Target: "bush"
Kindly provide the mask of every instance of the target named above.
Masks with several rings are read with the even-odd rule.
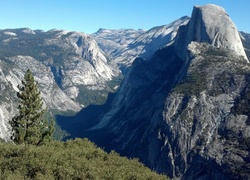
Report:
[[[55,179],[105,179],[167,179],[167,176],[159,175],[147,168],[136,160],[128,160],[127,158],[119,156],[116,152],[107,153],[102,150],[86,139],[77,139],[75,140],[70,140],[66,142],[61,142],[55,141],[43,146],[23,145],[16,145],[8,143],[0,143],[0,179],[48,179],[46,180]]]

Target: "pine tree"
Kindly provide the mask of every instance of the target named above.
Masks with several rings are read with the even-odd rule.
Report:
[[[44,115],[46,111],[43,107],[43,102],[40,96],[40,92],[35,81],[33,76],[30,70],[28,69],[24,76],[24,80],[22,82],[22,86],[18,86],[19,91],[17,94],[19,101],[18,111],[19,109],[19,115],[13,118],[10,124],[11,124],[13,131],[12,140],[17,144],[27,144],[38,145],[43,144],[52,139],[52,135],[54,130],[54,120],[49,125],[48,120],[44,119]]]

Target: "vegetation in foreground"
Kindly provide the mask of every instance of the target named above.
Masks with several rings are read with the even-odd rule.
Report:
[[[33,179],[49,180],[56,179],[64,180],[75,179],[79,180],[84,179],[115,179],[113,180],[122,179],[149,179],[156,180],[167,179],[167,177],[156,173],[147,168],[135,159],[131,160],[120,156],[115,152],[107,153],[102,150],[86,139],[76,139],[74,140],[70,140],[66,142],[60,142],[56,141],[48,143],[49,144],[39,146],[31,145],[17,145],[10,143],[0,143],[0,179],[8,180]]]

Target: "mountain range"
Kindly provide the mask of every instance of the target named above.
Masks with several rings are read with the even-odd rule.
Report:
[[[54,29],[46,32],[40,30],[20,29],[10,29],[0,30],[0,139],[9,140],[10,127],[7,122],[16,114],[17,100],[15,95],[25,71],[30,68],[33,73],[41,91],[42,96],[51,116],[56,116],[58,125],[70,134],[70,138],[79,137],[87,137],[98,145],[108,150],[115,150],[125,156],[138,158],[149,167],[172,178],[185,179],[250,179],[250,120],[250,98],[249,89],[250,66],[248,60],[250,56],[250,34],[243,32],[238,32],[236,26],[223,8],[216,5],[209,4],[202,6],[194,6],[191,17],[185,16],[167,25],[155,27],[147,31],[143,30],[122,29],[118,30],[99,29],[96,33],[89,35],[82,33]]]

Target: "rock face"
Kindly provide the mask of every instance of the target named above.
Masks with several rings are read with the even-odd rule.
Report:
[[[155,27],[147,31],[138,30],[137,32],[130,30],[118,31],[104,30],[100,30],[96,33],[92,35],[100,44],[100,46],[104,48],[108,53],[111,47],[116,47],[112,53],[109,53],[114,62],[116,62],[121,69],[130,67],[133,62],[135,58],[139,57],[140,58],[147,59],[151,57],[157,50],[163,47],[172,43],[177,33],[178,28],[183,25],[187,24],[189,20],[189,17],[185,16],[167,25]],[[120,45],[112,46],[114,43]],[[116,36],[121,37],[117,40]],[[118,36],[117,34],[122,34],[122,36]],[[112,33],[112,35],[109,34]]]
[[[107,149],[114,149],[124,155],[138,157],[151,168],[175,178],[190,179],[250,179],[250,125],[249,121],[250,113],[249,107],[250,101],[249,97],[250,66],[243,48],[238,31],[224,10],[220,7],[213,5],[195,6],[191,18],[187,24],[179,28],[175,42],[156,52],[152,58],[145,60],[139,58],[134,61],[129,72],[123,81],[113,101],[111,108],[104,114],[99,122],[87,131],[89,138]]]
[[[113,59],[114,57],[119,56],[119,52],[123,49],[126,49],[127,45],[134,41],[138,36],[139,36],[146,32],[145,31],[140,29],[141,30],[127,29],[117,29],[119,30],[111,29],[104,29],[100,28],[96,33],[91,34],[91,38],[92,36],[96,40],[103,51]]]
[[[0,81],[2,93],[1,91],[0,95],[1,99],[0,108],[1,113],[0,114],[0,122],[3,124],[0,128],[1,131],[0,138],[7,140],[9,139],[9,130],[10,132],[8,120],[9,122],[16,113],[17,107],[17,97],[16,99],[17,86],[21,84],[21,79],[23,78],[24,74],[28,68],[32,69],[35,79],[38,83],[41,91],[41,95],[50,112],[55,111],[63,113],[69,111],[75,112],[80,110],[80,105],[76,102],[71,99],[59,88],[54,80],[53,75],[49,68],[44,65],[35,59],[29,56],[12,56],[14,57],[9,57],[8,62],[1,60],[0,66],[4,69],[1,70],[1,77]]]
[[[112,92],[118,83],[111,84],[112,80],[118,77],[120,73],[116,65],[109,61],[105,53],[99,47],[94,39],[84,33],[70,32],[59,30],[52,30],[47,32],[39,31],[33,31],[29,29],[8,29],[0,31],[0,85],[1,89],[0,96],[0,133],[0,138],[7,140],[9,135],[8,121],[14,116],[16,109],[16,97],[17,85],[20,84],[24,74],[28,68],[32,71],[39,86],[44,101],[49,110],[53,115],[67,113],[76,113],[84,106],[90,104],[96,104],[104,102],[108,92]]]
[[[118,76],[119,72],[115,66],[108,59],[106,55],[98,46],[95,40],[88,36],[83,33],[69,32],[59,31],[53,30],[55,31],[48,32],[54,35],[53,37],[46,40],[46,46],[52,46],[57,45],[61,50],[68,51],[68,54],[65,54],[65,59],[64,57],[58,62],[51,62],[52,70],[54,74],[57,79],[58,84],[62,87],[71,98],[76,99],[78,96],[80,86],[84,86],[90,90],[103,90],[107,88],[107,82],[112,80],[112,78]]]
[[[184,58],[186,52],[186,48],[188,44],[192,41],[203,42],[207,42],[212,45],[216,47],[226,48],[233,51],[240,56],[243,56],[243,58],[247,59],[239,34],[235,25],[231,19],[227,14],[223,8],[215,5],[209,4],[210,5],[199,6],[195,6],[192,13],[192,17],[190,21],[188,26],[183,26],[181,31],[185,33],[179,33],[176,42],[176,48],[183,57]]]
[[[249,60],[250,58],[250,34],[249,33],[241,32],[240,31],[241,38],[245,51],[248,58]]]

